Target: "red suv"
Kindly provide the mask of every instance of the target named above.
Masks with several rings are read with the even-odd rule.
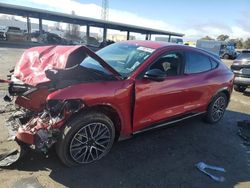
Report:
[[[210,123],[216,123],[222,118],[229,101],[232,90],[234,75],[220,60],[217,56],[196,48],[181,45],[149,41],[127,41],[113,44],[100,50],[96,54],[84,46],[55,46],[37,47],[27,50],[17,64],[9,82],[9,94],[16,97],[15,103],[22,111],[11,119],[19,119],[15,123],[19,122],[16,139],[20,145],[33,145],[35,149],[45,152],[55,143],[57,153],[62,162],[69,166],[93,162],[105,156],[110,150],[115,140],[120,140],[128,138],[135,134],[158,127],[199,115],[204,115],[204,119]],[[5,100],[10,101],[10,97],[6,96]]]

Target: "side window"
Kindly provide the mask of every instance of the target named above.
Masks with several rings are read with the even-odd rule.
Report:
[[[209,58],[204,55],[194,52],[187,52],[186,55],[186,61],[184,73],[188,74],[199,73],[211,70],[212,68],[212,64]]]
[[[183,54],[180,52],[168,52],[160,57],[156,62],[151,65],[149,69],[160,69],[160,70],[165,72],[167,76],[175,76],[180,74],[181,70],[181,66],[183,62]]]

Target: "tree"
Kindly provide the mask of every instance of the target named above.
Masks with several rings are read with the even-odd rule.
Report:
[[[65,35],[66,38],[73,40],[79,40],[80,38],[80,26],[75,24],[68,24],[67,27]],[[74,15],[75,15],[75,13],[73,10],[71,14]]]
[[[222,35],[219,35],[216,39],[220,41],[226,41],[226,40],[230,38],[228,37],[230,36],[226,35],[220,34]]]
[[[229,42],[235,43],[236,48],[238,49],[242,49],[243,47],[243,39],[241,38],[238,38],[234,39],[230,39]]]
[[[71,30],[72,28],[72,33],[71,33],[73,37],[74,35],[76,38],[80,37],[80,26],[75,24],[72,24]],[[72,11],[72,15],[75,15],[75,13],[76,12]]]
[[[248,49],[250,49],[250,38],[248,38],[244,41],[243,48]]]
[[[201,38],[201,40],[215,40],[213,38],[209,36],[204,36],[206,37]]]
[[[56,22],[54,25],[55,29],[58,30],[62,30],[62,28],[60,24],[60,22]]]

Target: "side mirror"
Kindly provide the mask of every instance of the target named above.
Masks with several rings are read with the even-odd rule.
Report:
[[[158,81],[163,81],[166,77],[167,76],[165,72],[164,72],[159,69],[152,69],[148,71],[147,71],[144,76],[144,78],[151,80]]]

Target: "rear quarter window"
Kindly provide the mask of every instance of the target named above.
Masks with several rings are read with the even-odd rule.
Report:
[[[217,63],[216,62],[212,63],[210,60],[210,58],[202,54],[195,52],[186,52],[186,60],[184,72],[186,74],[192,74],[204,72],[208,71],[216,67],[217,65]]]

